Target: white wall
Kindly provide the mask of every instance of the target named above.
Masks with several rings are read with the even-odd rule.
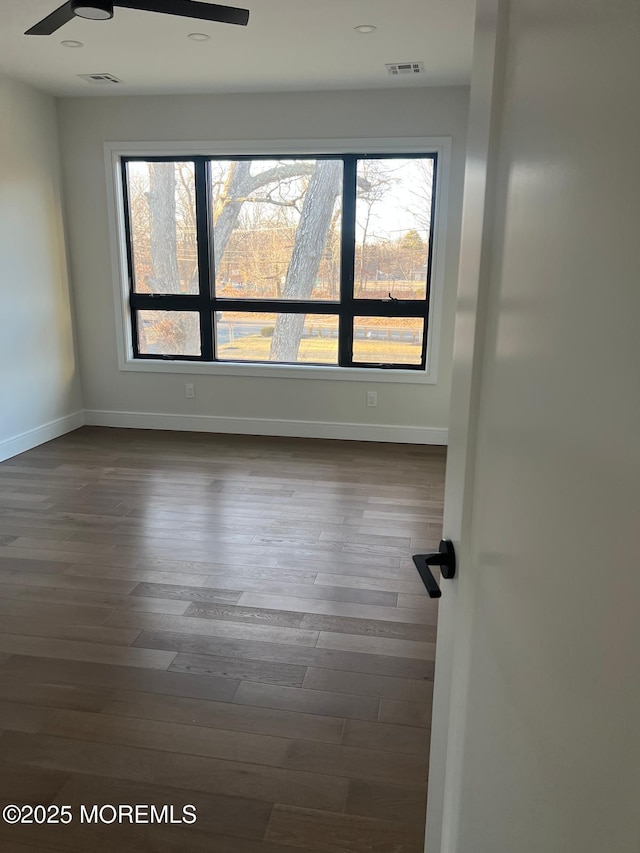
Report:
[[[126,425],[231,429],[235,431],[251,430],[257,419],[264,419],[260,430],[298,434],[412,440],[445,438],[447,428],[468,97],[465,86],[416,90],[351,92],[88,98],[62,99],[58,104],[68,216],[71,268],[77,309],[84,396],[89,422]],[[445,268],[445,286],[437,385],[425,386],[349,381],[177,375],[123,372],[118,370],[103,142],[304,139],[411,137],[450,136],[453,142]],[[378,390],[378,408],[365,408],[365,390]],[[196,400],[185,400],[184,383],[192,379],[197,385]],[[337,432],[326,424],[361,425]],[[148,413],[164,413],[174,417],[149,421]],[[137,418],[112,413],[144,413]],[[269,418],[297,423],[269,423]],[[393,425],[391,430],[378,430],[378,425]],[[209,421],[201,416],[230,419]],[[175,416],[192,416],[191,422]]]
[[[2,320],[0,339],[0,459],[6,458],[79,425],[82,420],[79,376],[74,351],[71,310],[63,226],[56,113],[54,100],[21,83],[0,77],[0,285]]]

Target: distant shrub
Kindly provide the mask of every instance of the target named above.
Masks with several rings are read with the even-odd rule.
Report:
[[[272,337],[274,333],[275,327],[276,326],[266,326],[261,328],[261,335],[264,337]]]

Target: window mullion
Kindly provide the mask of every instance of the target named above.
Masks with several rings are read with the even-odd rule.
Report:
[[[213,324],[213,316],[211,308],[212,276],[212,269],[213,259],[210,250],[210,218],[208,165],[204,157],[195,157],[196,220],[198,265],[199,273],[199,304],[202,359],[206,361],[214,361]]]
[[[357,157],[353,155],[345,155],[344,161],[341,244],[339,351],[339,366],[346,367],[352,365],[353,324],[353,296],[355,261],[356,198]]]

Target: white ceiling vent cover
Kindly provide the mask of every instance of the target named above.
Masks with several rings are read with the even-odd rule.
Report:
[[[81,78],[89,82],[89,83],[101,85],[108,84],[119,84],[124,82],[111,74],[107,73],[96,73],[94,74],[87,74],[77,75]]]
[[[409,62],[405,63],[401,63],[385,64],[389,75],[394,76],[402,76],[420,74],[425,74],[424,63],[422,62]]]

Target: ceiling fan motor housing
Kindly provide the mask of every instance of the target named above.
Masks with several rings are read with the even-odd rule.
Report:
[[[114,4],[109,0],[71,0],[71,6],[73,13],[77,16],[92,20],[106,20],[112,18],[114,13]]]

